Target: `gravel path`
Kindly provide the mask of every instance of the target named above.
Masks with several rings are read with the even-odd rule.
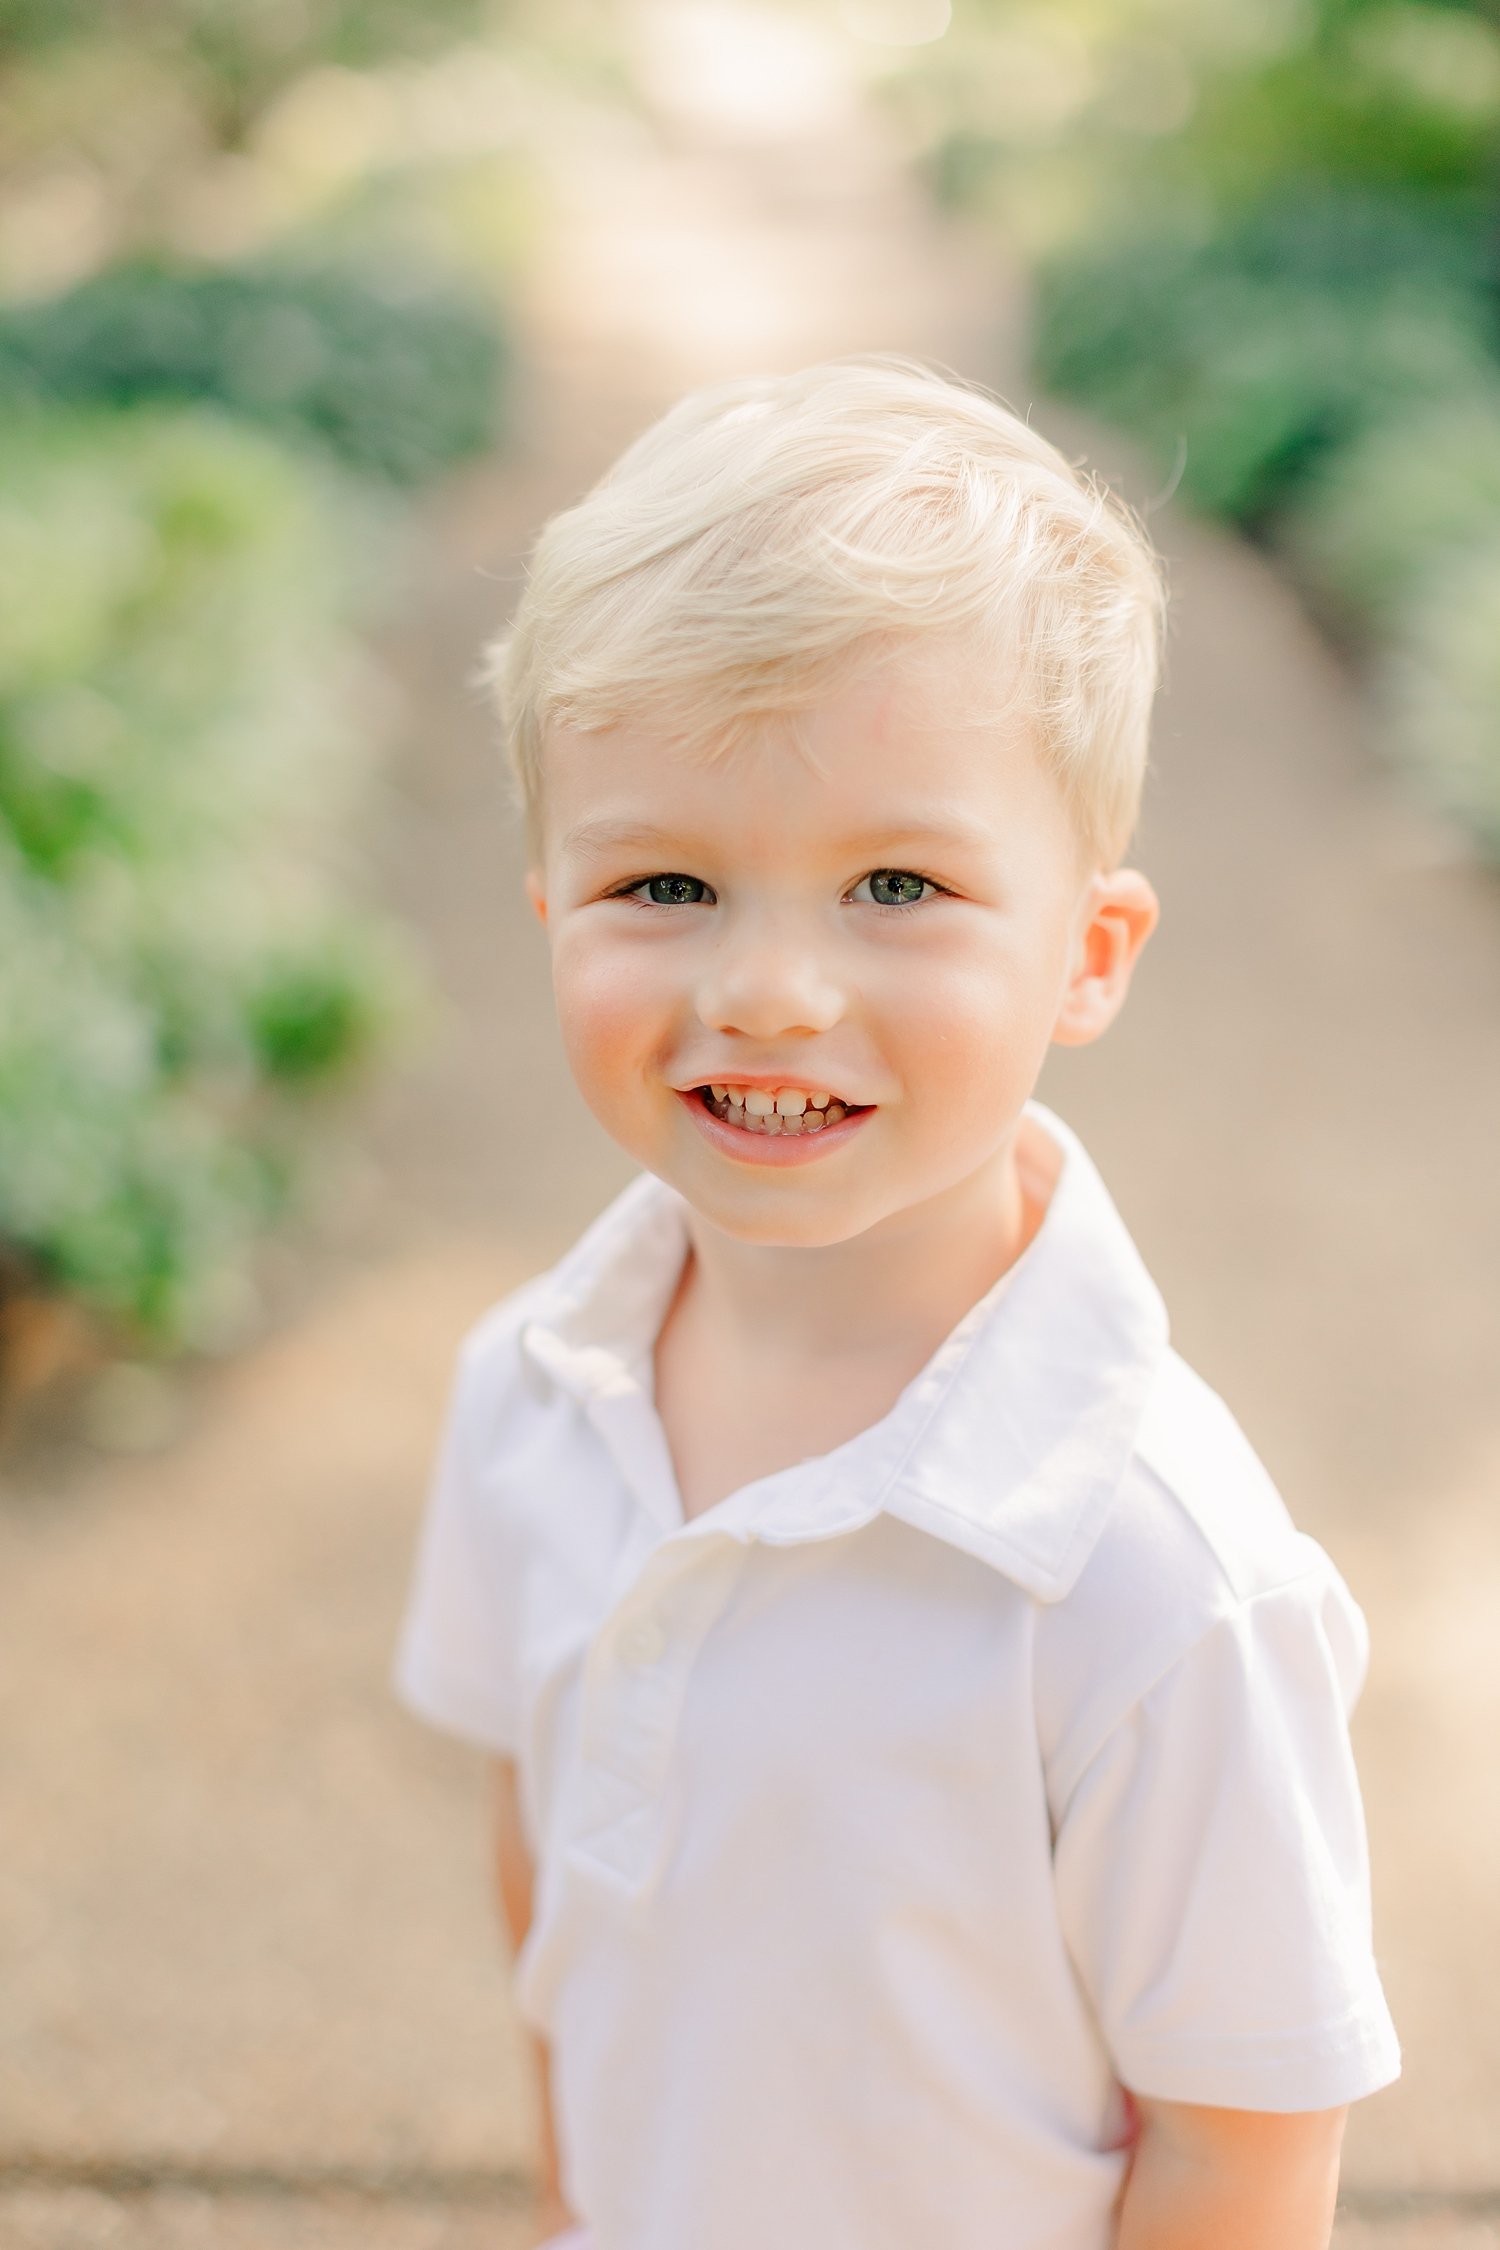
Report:
[[[584,130],[561,144],[554,233],[535,296],[520,450],[433,509],[423,590],[393,649],[415,713],[391,808],[385,887],[421,930],[448,1002],[444,1023],[358,1126],[336,1212],[281,1286],[275,1332],[237,1362],[186,1383],[177,1431],[137,1458],[32,1446],[1,1500],[0,2239],[19,2250],[520,2249],[531,2111],[486,1894],[483,1786],[473,1760],[401,1718],[383,1680],[452,1344],[479,1307],[563,1246],[626,1174],[568,1087],[471,670],[537,516],[581,487],[648,413],[699,376],[874,345],[917,350],[1019,391],[1015,278],[927,214],[869,122],[814,71],[774,132],[737,89],[684,79],[661,86],[663,129]],[[1500,890],[1378,777],[1351,689],[1257,557],[1168,510],[1156,519],[1178,591],[1172,678],[1141,852],[1167,910],[1129,1011],[1103,1049],[1062,1057],[1043,1089],[1089,1140],[1173,1305],[1179,1342],[1237,1408],[1306,1525],[1330,1543],[1372,1617],[1377,1661],[1358,1725],[1376,1850],[1378,1933],[1409,2075],[1355,2119],[1341,2250],[1494,2250],[1500,2243],[1500,2020],[1474,1998],[1500,1937],[1500,1706],[1494,1276],[1500,1268]],[[1112,446],[1044,408],[1038,418],[1111,469]]]

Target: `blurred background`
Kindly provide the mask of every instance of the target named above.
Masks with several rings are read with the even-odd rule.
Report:
[[[863,348],[914,351],[995,387],[1145,511],[1175,589],[1169,674],[1139,850],[1165,908],[1128,1012],[1100,1050],[1057,1056],[1041,1090],[1085,1135],[1169,1300],[1180,1347],[1229,1398],[1305,1526],[1331,1547],[1373,1622],[1375,1660],[1356,1726],[1375,1851],[1377,1942],[1408,2068],[1351,2126],[1340,2250],[1500,2246],[1500,1520],[1500,5],[1481,0],[143,0],[0,0],[0,2240],[19,2249],[509,2250],[528,2241],[532,2104],[491,1908],[480,1762],[399,1715],[385,1680],[453,1347],[480,1308],[561,1251],[628,1173],[570,1090],[477,661],[514,597],[529,537],[686,384]]]

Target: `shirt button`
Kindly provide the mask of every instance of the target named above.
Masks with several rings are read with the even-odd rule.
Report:
[[[634,1667],[648,1667],[659,1661],[667,1646],[667,1636],[661,1624],[655,1618],[643,1618],[628,1626],[621,1636],[619,1646],[623,1661]]]

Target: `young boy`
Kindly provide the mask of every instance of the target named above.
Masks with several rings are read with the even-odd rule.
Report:
[[[1363,1823],[1345,1721],[1365,1668],[1364,1622],[1323,1551],[1298,1531],[1223,1404],[1169,1349],[1163,1305],[1082,1146],[1031,1094],[1050,1044],[1093,1041],[1116,1016],[1158,910],[1146,878],[1122,864],[1138,801],[1158,659],[1160,582],[1138,531],[1034,433],[987,397],[907,365],[865,360],[713,389],[684,401],[544,535],[498,672],[567,1053],[586,1100],[644,1171],[557,1266],[495,1309],[467,1342],[403,1643],[399,1683],[412,1707],[500,1756],[500,1890],[548,2096],[549,2224],[605,2250],[1315,2250],[1328,2244],[1345,2106],[1396,2076],[1398,2052],[1372,1958]]]

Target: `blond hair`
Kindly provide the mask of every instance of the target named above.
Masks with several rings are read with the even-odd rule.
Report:
[[[992,396],[910,362],[863,357],[820,365],[795,374],[725,382],[689,394],[638,439],[581,502],[551,518],[539,538],[511,632],[490,651],[488,664],[533,845],[539,841],[543,748],[554,724],[589,732],[646,719],[677,739],[721,748],[764,719],[808,709],[888,644],[943,632],[976,635],[993,651],[1005,709],[1023,708],[1069,805],[1087,852],[1106,866],[1123,857],[1138,813],[1159,662],[1164,589],[1146,536],[1119,504]]]

